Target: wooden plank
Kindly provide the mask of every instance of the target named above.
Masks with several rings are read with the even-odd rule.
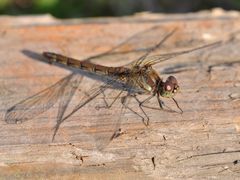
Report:
[[[136,178],[140,179],[177,178],[238,178],[240,170],[240,145],[239,141],[240,121],[240,53],[239,16],[236,12],[233,17],[226,13],[217,16],[213,13],[208,12],[203,19],[201,13],[189,16],[179,15],[176,22],[176,16],[162,16],[153,15],[129,17],[124,19],[102,19],[102,21],[86,20],[80,22],[72,21],[60,21],[51,19],[45,23],[39,20],[29,22],[27,17],[12,18],[6,17],[0,18],[3,27],[0,32],[1,37],[0,46],[1,63],[0,80],[0,116],[1,120],[0,141],[0,177],[15,178],[95,178],[110,179],[114,178],[125,179]],[[177,77],[182,91],[175,97],[185,113],[181,114],[151,110],[146,110],[150,120],[150,126],[146,127],[138,116],[128,110],[122,118],[121,129],[124,133],[108,144],[106,140],[113,131],[120,102],[110,110],[97,110],[95,106],[102,103],[101,97],[72,116],[62,123],[54,141],[52,142],[53,129],[56,123],[57,105],[40,115],[20,124],[7,124],[4,120],[7,109],[19,102],[50,86],[71,73],[70,71],[38,61],[37,59],[43,60],[39,54],[44,51],[53,51],[76,58],[81,59],[107,51],[134,34],[148,29],[154,26],[158,27],[156,31],[141,39],[137,39],[134,43],[141,47],[147,46],[150,39],[161,40],[165,34],[177,28],[176,32],[160,49],[157,53],[172,52],[189,49],[213,42],[223,40],[222,44],[213,48],[209,48],[185,55],[160,64],[155,67],[164,80],[171,74]],[[83,94],[90,93],[89,89],[95,86],[98,82],[85,77],[70,104],[69,109],[81,101]],[[110,66],[115,66],[128,63],[136,57],[132,55],[119,60],[117,56],[106,59],[101,59],[95,62]],[[138,104],[131,100],[130,106],[138,111]],[[163,99],[171,108],[175,108],[174,104],[167,100]],[[150,105],[157,106],[157,101],[153,100]],[[99,149],[99,144],[104,144],[104,149]],[[125,46],[126,50],[132,46]]]

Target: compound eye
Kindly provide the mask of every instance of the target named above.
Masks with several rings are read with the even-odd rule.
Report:
[[[175,77],[173,76],[169,76],[166,81],[167,82],[171,82],[173,84],[178,84],[178,83]]]
[[[171,91],[172,89],[173,88],[169,85],[167,85],[166,88],[167,91]]]
[[[171,83],[167,82],[165,84],[165,91],[171,92],[173,89],[173,85]]]

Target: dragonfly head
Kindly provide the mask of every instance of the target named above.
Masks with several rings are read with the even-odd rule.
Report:
[[[173,76],[169,76],[166,81],[167,82],[163,82],[159,83],[158,87],[158,91],[159,93],[162,97],[171,98],[179,91],[179,86],[177,81],[175,77]]]

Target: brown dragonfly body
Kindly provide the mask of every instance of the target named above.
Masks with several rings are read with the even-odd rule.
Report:
[[[173,96],[175,92],[176,93],[179,88],[177,81],[175,77],[171,76],[168,79],[165,83],[162,80],[159,76],[157,72],[153,69],[151,65],[146,65],[141,67],[139,66],[134,66],[130,69],[122,66],[120,67],[110,67],[92,63],[87,61],[82,61],[58,54],[50,52],[45,52],[44,51],[43,56],[47,58],[50,63],[56,62],[55,63],[63,64],[70,67],[75,68],[81,69],[86,71],[95,73],[101,75],[105,75],[117,78],[125,83],[127,83],[142,89],[144,94],[149,94],[151,93],[155,95],[157,93],[163,96]],[[173,94],[171,95],[165,95],[168,94],[164,91],[170,91],[168,92]]]
[[[144,50],[144,54],[130,64],[132,66],[109,67],[92,63],[88,60],[99,58],[102,56],[97,56],[91,57],[82,61],[51,52],[44,52],[43,55],[51,63],[62,64],[75,69],[80,69],[91,73],[108,77],[120,82],[130,88],[123,88],[110,105],[106,105],[105,108],[111,108],[112,104],[114,104],[117,99],[121,98],[122,107],[131,111],[141,117],[145,125],[148,125],[149,119],[148,115],[144,111],[143,107],[148,107],[143,105],[153,97],[157,97],[158,103],[160,108],[154,108],[162,110],[164,104],[160,97],[165,97],[173,100],[181,113],[183,112],[176,101],[173,97],[178,92],[179,88],[178,82],[174,76],[169,76],[165,82],[153,68],[154,65],[180,55],[208,47],[217,45],[222,42],[217,42],[203,46],[184,51],[158,55],[151,55],[151,53],[161,46],[175,31],[174,29],[173,31],[167,34],[161,41],[150,48]],[[64,114],[77,88],[73,88],[66,85],[70,82],[77,81],[79,86],[82,77],[78,74],[73,73],[52,86],[35,95],[28,98],[16,104],[7,110],[5,117],[5,121],[8,123],[14,123],[26,121],[44,112],[54,105],[58,101],[60,101],[60,106],[58,111],[57,122],[54,133],[53,140],[61,123],[88,103],[94,99],[103,92],[103,91],[112,86],[113,81],[109,81],[105,85],[97,87],[98,89],[94,90],[84,101],[79,103],[68,115],[64,116]],[[140,115],[130,108],[128,107],[126,99],[130,99],[130,97],[134,98],[137,102],[144,116]],[[141,101],[136,97],[140,94],[147,94],[150,96],[142,101]],[[127,95],[121,97],[122,91],[127,92]],[[132,89],[138,89],[138,91],[132,91]],[[111,139],[117,136],[114,134]],[[150,30],[155,30],[155,27]],[[130,41],[133,38],[129,38]],[[108,55],[106,52],[104,55]]]

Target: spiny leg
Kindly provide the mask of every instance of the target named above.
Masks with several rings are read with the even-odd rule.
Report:
[[[136,96],[136,94],[134,97],[137,102],[139,103],[139,107],[144,115],[147,119],[147,123],[143,122],[147,127],[149,124],[149,118],[145,111],[144,112],[143,106],[144,108],[143,103],[145,103],[151,99],[151,98],[155,96],[153,95],[152,95],[147,98],[141,102]]]
[[[165,105],[163,101],[160,100],[159,96],[157,96],[157,98],[159,105],[160,108],[153,107],[145,105],[144,104],[146,103],[156,95],[154,94],[150,96],[149,97],[142,101],[141,101],[137,99],[135,99],[139,102],[139,106],[142,108],[143,107],[156,110],[164,110],[163,107],[163,105]]]
[[[145,118],[131,108],[125,103],[127,101],[125,101],[127,97],[131,96],[129,95],[127,95],[121,98],[121,102],[125,108],[129,110],[141,118],[144,124],[144,125],[148,126],[148,124],[149,118],[146,116],[148,119],[146,124],[145,122]],[[134,97],[136,96],[132,96],[130,97]]]
[[[102,91],[103,97],[103,98],[105,105],[101,106],[96,106],[97,111],[98,110],[102,108],[110,109],[112,106],[120,96],[123,92],[122,90],[119,94],[118,92],[118,94],[113,100],[111,103],[108,103],[106,99],[106,95],[105,95],[104,91]]]
[[[145,105],[143,104],[147,103],[150,99],[154,97],[156,95],[152,95],[150,96],[144,100],[142,101],[141,101],[135,97],[136,100],[139,104],[139,106],[142,110],[143,111],[142,107],[148,108],[149,109],[160,110],[164,110],[162,106],[162,103],[164,106],[163,100],[162,102],[159,98],[159,102],[160,108],[153,107]]]
[[[160,109],[158,108],[155,109],[162,110],[166,111],[167,110],[171,112],[180,113],[178,111],[174,110],[168,106],[164,104],[164,102],[160,100],[160,98],[158,95],[157,98],[159,105]],[[177,102],[174,98],[171,98],[175,103],[177,107],[181,112],[180,111],[181,115],[183,112],[181,108],[179,106]],[[167,109],[164,109],[163,106],[164,105]]]
[[[182,115],[183,111],[180,107],[177,102],[173,97],[172,99],[175,103],[177,107],[181,112]]]
[[[157,95],[157,98],[160,109],[163,110],[163,104],[162,106],[163,102],[162,100],[161,102],[159,95]]]
[[[158,94],[157,98],[159,105],[160,109],[158,108],[155,109],[162,110],[171,112],[180,113],[178,111],[174,110],[168,106],[164,104],[165,103],[161,100],[159,95]],[[181,109],[175,101],[175,98],[174,101],[177,105],[177,106],[181,111],[182,113],[182,110]],[[164,106],[168,109],[164,109],[163,107]]]
[[[144,111],[142,107],[155,110],[167,111],[171,112],[175,112],[180,113],[172,109],[166,105],[164,103],[157,94],[158,105],[159,103],[159,108],[155,107],[153,107],[145,105],[145,103],[147,103],[150,99],[154,97],[155,96],[154,94],[150,96],[149,97],[142,101],[138,100],[140,99],[135,98],[139,104],[139,106],[144,113]],[[168,109],[164,109],[163,106],[167,108]]]
[[[165,105],[163,101],[161,100],[159,95],[157,95],[157,99],[159,104],[160,109],[156,108],[159,110],[163,110],[166,111],[169,110],[167,111],[173,112],[177,112],[169,107],[170,106]],[[167,109],[168,110],[165,109],[163,108],[163,104]]]

